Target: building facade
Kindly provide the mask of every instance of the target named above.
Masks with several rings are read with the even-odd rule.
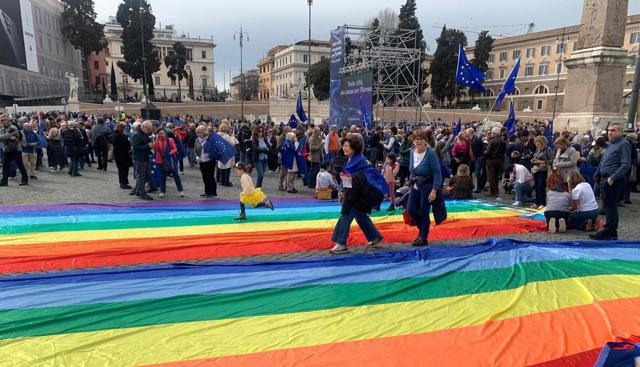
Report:
[[[230,85],[230,95],[233,100],[240,100],[240,88],[242,80],[242,76],[240,74],[232,78]],[[244,73],[245,82],[249,88],[251,88],[250,84],[252,84],[250,80],[254,80],[259,78],[259,69],[252,69],[245,72]],[[259,90],[254,94],[254,98],[258,98]]]
[[[152,74],[156,98],[178,99],[178,81],[172,81],[167,75],[168,70],[164,63],[164,57],[173,52],[172,47],[175,42],[182,42],[187,49],[187,72],[193,75],[194,98],[199,99],[204,95],[208,97],[215,85],[214,70],[214,54],[215,44],[212,39],[191,38],[183,34],[179,35],[172,25],[168,25],[163,28],[154,29],[154,38],[152,42],[154,49],[158,54],[161,64],[160,70]],[[126,94],[127,96],[142,95],[143,91],[142,80],[134,81],[120,70],[117,65],[117,61],[124,61],[122,41],[121,37],[122,29],[114,17],[109,17],[109,21],[105,25],[105,35],[107,42],[107,47],[105,54],[107,73],[105,77],[109,83],[111,67],[113,63],[119,96]],[[184,100],[188,94],[188,81],[186,77],[180,82],[181,94]]]
[[[301,41],[280,50],[274,54],[274,62],[272,78],[273,86],[271,96],[278,98],[292,98],[291,93],[295,91],[295,87],[299,85],[301,81],[305,80],[307,74],[309,57],[311,57],[311,64],[315,64],[325,58],[330,58],[330,42],[326,41],[311,40],[311,52],[309,56],[309,41]]]
[[[269,50],[266,56],[259,61],[257,65],[260,79],[260,87],[258,95],[258,99],[263,101],[268,100],[275,94],[274,74],[275,54],[284,49],[288,46],[279,45]]]
[[[477,95],[462,97],[463,101],[478,103],[486,108],[492,104],[509,74],[514,66],[517,59],[521,59],[515,93],[513,100],[518,111],[528,110],[547,113],[551,116],[555,110],[558,115],[562,109],[567,72],[564,63],[577,48],[576,43],[580,26],[570,26],[568,27],[555,29],[495,40],[489,61],[484,85],[487,90],[487,95]],[[636,57],[640,47],[640,15],[627,16],[627,22],[624,47],[634,57],[628,66],[625,78],[624,93],[625,97],[631,92]],[[507,109],[511,99],[509,96],[502,103],[499,109]],[[465,49],[469,59],[473,58],[473,47]],[[627,108],[629,104],[628,95],[623,102],[623,108]]]
[[[107,96],[110,92],[108,87],[109,85],[109,76],[107,73],[107,65],[106,56],[104,51],[100,51],[99,53],[91,53],[87,59],[86,66],[87,72],[90,86],[95,90],[101,91],[102,86],[103,82],[106,87],[107,85]]]
[[[5,18],[0,29],[1,36],[0,51],[3,55],[0,59],[0,107],[13,104],[30,105],[60,104],[60,99],[69,95],[69,84],[65,76],[66,73],[72,73],[82,81],[82,69],[81,54],[66,39],[62,33],[62,4],[56,0],[1,0],[0,7]]]

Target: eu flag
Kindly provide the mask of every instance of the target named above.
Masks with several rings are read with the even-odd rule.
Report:
[[[184,124],[182,120],[177,117],[172,117],[171,121],[174,125],[175,126],[180,126]]]
[[[302,100],[301,94],[300,92],[297,100],[297,104],[296,111],[300,121],[304,122],[308,120],[304,110]]]
[[[364,130],[368,131],[371,129],[371,116],[367,110],[363,100],[361,97],[360,102],[360,110],[362,117],[362,126],[366,129]]]
[[[506,79],[500,92],[496,100],[495,109],[499,107],[502,101],[507,94],[511,94],[515,92],[515,82],[519,71],[520,63],[520,58],[518,58],[515,65],[507,79]]]
[[[456,79],[458,83],[467,87],[479,90],[483,93],[486,93],[486,91],[482,84],[484,81],[485,77],[484,73],[475,66],[470,63],[463,48],[462,43],[459,46],[458,62],[456,75]]]
[[[289,120],[288,124],[292,129],[296,129],[298,125],[298,121],[294,114],[292,114]]]
[[[507,136],[510,137],[516,134],[516,118],[515,114],[514,105],[511,101],[509,113],[507,120],[503,124],[507,131]]]
[[[454,128],[452,133],[454,137],[457,137],[460,133],[462,129],[461,121],[460,117],[457,123]]]
[[[210,158],[220,161],[224,164],[228,162],[236,154],[235,149],[232,145],[219,135],[217,133],[213,133],[209,138],[203,150],[204,152],[208,154]]]
[[[553,121],[549,121],[543,132],[543,137],[544,135],[547,140],[547,146],[552,148],[554,147],[553,134]]]

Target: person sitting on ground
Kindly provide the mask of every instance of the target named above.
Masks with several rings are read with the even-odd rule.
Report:
[[[567,184],[562,181],[562,177],[557,173],[553,173],[547,180],[547,186],[549,189],[546,194],[546,209],[544,213],[547,223],[549,233],[566,232],[566,225],[570,215],[571,197],[567,189]]]
[[[524,165],[518,164],[510,164],[506,172],[511,172],[513,176],[513,186],[515,193],[515,199],[514,206],[520,206],[524,204],[533,202],[532,193],[533,187],[533,177],[531,173]]]
[[[336,199],[338,196],[338,192],[337,185],[335,179],[329,170],[330,170],[331,166],[330,162],[324,161],[320,167],[320,171],[317,175],[316,179],[315,194],[317,199],[322,200],[327,200]]]
[[[572,229],[591,231],[597,230],[598,203],[596,201],[594,192],[591,186],[585,181],[583,176],[578,171],[573,171],[569,177],[568,183],[571,194],[571,214],[568,219],[568,226]]]
[[[472,193],[475,187],[474,186],[473,180],[470,174],[470,169],[468,165],[464,164],[460,164],[458,167],[457,174],[449,180],[450,194],[451,198],[456,199],[472,199]]]

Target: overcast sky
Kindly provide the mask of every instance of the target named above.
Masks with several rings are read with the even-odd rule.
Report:
[[[240,72],[240,55],[238,43],[232,37],[241,27],[249,34],[249,39],[244,48],[244,65],[245,71],[256,66],[258,60],[272,47],[279,44],[290,44],[308,37],[308,9],[306,0],[149,0],[158,23],[174,25],[179,33],[188,33],[192,37],[207,38],[213,36],[216,44],[215,53],[215,73],[216,83],[221,89],[225,74],[228,85],[230,71],[235,76]],[[418,0],[418,17],[425,35],[426,42],[433,53],[436,39],[443,24],[452,27],[484,27],[497,34],[512,35],[526,33],[526,24],[534,22],[536,31],[577,24],[580,19],[583,0],[482,0]],[[397,13],[406,0],[315,0],[312,9],[312,38],[328,40],[330,30],[344,24],[362,25],[384,8],[393,8]],[[105,21],[109,15],[115,15],[120,0],[94,0],[99,21]],[[640,1],[631,0],[628,14],[640,14]],[[474,34],[467,33],[468,39],[474,39]]]

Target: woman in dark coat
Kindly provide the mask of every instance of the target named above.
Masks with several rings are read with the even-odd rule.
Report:
[[[129,169],[132,165],[131,144],[127,135],[123,132],[127,124],[121,121],[116,127],[113,134],[113,155],[118,171],[120,189],[131,189],[128,179]]]

